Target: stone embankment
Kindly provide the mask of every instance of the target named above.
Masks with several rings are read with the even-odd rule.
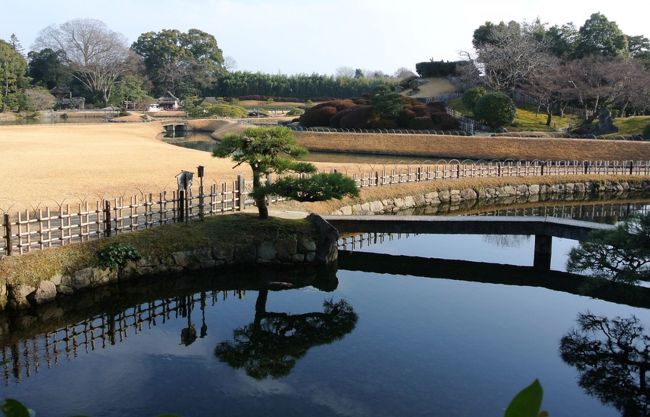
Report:
[[[518,197],[526,197],[529,202],[547,196],[562,196],[571,197],[589,195],[609,194],[614,195],[626,192],[633,192],[650,191],[650,181],[607,181],[605,182],[584,182],[553,184],[531,184],[511,185],[455,189],[451,188],[403,197],[389,198],[344,206],[332,213],[334,215],[366,215],[394,213],[413,208],[447,204],[456,205],[467,202],[476,201],[486,201]]]
[[[77,292],[99,287],[120,281],[156,275],[170,274],[235,266],[258,265],[327,265],[336,261],[338,254],[337,248],[338,232],[319,216],[313,215],[309,217],[316,230],[316,235],[304,236],[298,234],[277,239],[238,245],[218,245],[198,248],[161,255],[144,255],[140,260],[126,264],[123,268],[106,268],[90,265],[76,270],[63,272],[59,271],[50,276],[41,276],[33,283],[21,283],[7,282],[0,277],[0,310],[22,310],[53,301],[58,297],[70,296]]]

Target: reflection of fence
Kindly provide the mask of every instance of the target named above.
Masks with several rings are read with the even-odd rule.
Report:
[[[207,192],[200,186],[196,192],[192,189],[172,193],[144,194],[127,199],[103,200],[91,205],[84,203],[73,208],[69,205],[61,206],[54,210],[46,208],[12,214],[6,212],[0,220],[0,252],[9,255],[27,253],[31,251],[83,241],[87,241],[126,232],[150,228],[166,224],[214,215],[240,211],[254,203],[249,197],[250,191],[244,178],[240,177],[230,185],[224,183],[219,187],[214,183]],[[537,176],[590,175],[650,175],[650,161],[468,161],[450,160],[422,166],[388,169],[384,168],[380,171],[351,174],[358,188],[384,186],[398,184],[435,181],[448,179]],[[269,202],[278,201],[276,196]]]
[[[38,372],[43,365],[49,368],[60,363],[62,359],[72,360],[82,353],[106,348],[124,341],[131,334],[138,334],[159,324],[164,324],[170,319],[187,318],[190,322],[192,312],[198,303],[201,311],[201,338],[207,330],[203,313],[208,302],[214,305],[220,295],[224,300],[230,294],[226,291],[211,291],[209,295],[204,292],[195,295],[159,300],[128,308],[116,314],[104,314],[89,318],[34,337],[17,340],[0,345],[0,360],[6,386],[12,381],[17,382]],[[229,293],[241,299],[246,293],[242,290],[234,290]]]
[[[559,205],[519,208],[500,208],[482,211],[477,215],[492,216],[543,216],[587,220],[592,220],[610,218],[618,221],[637,214],[645,214],[650,213],[650,204],[644,204],[640,203],[636,204],[601,203],[599,204]]]
[[[412,236],[417,236],[414,234],[388,233],[362,233],[364,234],[359,234],[341,237],[338,242],[338,248],[341,250],[359,250],[365,247],[381,244],[395,240],[406,239]]]

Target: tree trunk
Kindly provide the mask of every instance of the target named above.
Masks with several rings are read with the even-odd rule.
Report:
[[[259,217],[261,219],[266,219],[269,217],[267,204],[266,203],[266,199],[264,195],[260,196],[256,194],[255,201],[256,205],[258,209]],[[261,189],[260,173],[253,171],[253,190],[255,191]]]
[[[547,117],[546,122],[546,126],[551,126],[552,116],[551,106],[547,106],[546,109],[546,115]]]

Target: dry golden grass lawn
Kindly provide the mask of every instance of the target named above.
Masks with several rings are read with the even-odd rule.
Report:
[[[597,140],[556,139],[534,138],[440,136],[424,135],[353,134],[301,132],[296,134],[300,144],[313,151],[334,152],[357,152],[411,156],[430,158],[509,159],[528,160],[650,160],[650,142]]]
[[[210,153],[178,147],[162,142],[160,138],[163,129],[159,122],[127,124],[68,124],[13,126],[0,126],[0,211],[10,209],[28,209],[37,205],[54,207],[56,202],[65,201],[76,204],[81,198],[93,203],[99,199],[135,195],[141,192],[152,193],[176,189],[175,175],[182,170],[196,171],[198,165],[206,166],[206,183],[219,183],[234,180],[238,174],[245,174],[250,180],[250,170],[246,165],[233,170],[234,163],[230,160],[213,158]],[[337,163],[318,163],[320,169],[359,170],[371,171],[368,166]]]
[[[206,176],[221,180],[231,180],[239,173],[245,173],[245,169],[232,170],[231,161],[212,158],[208,153],[168,145],[156,138],[163,130],[159,123],[145,124],[110,124],[7,126],[0,127],[0,153],[2,160],[0,167],[0,208],[6,209],[12,205],[24,208],[41,203],[49,205],[65,200],[75,203],[81,198],[93,202],[102,197],[131,196],[141,191],[152,192],[176,189],[174,176],[182,169],[193,170],[199,165],[206,165]]]

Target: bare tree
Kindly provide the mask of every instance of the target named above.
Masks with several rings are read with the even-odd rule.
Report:
[[[230,56],[225,56],[224,59],[223,67],[228,71],[233,71],[237,68],[238,64],[234,57]]]
[[[394,77],[400,80],[406,79],[408,78],[417,77],[417,73],[416,75],[411,69],[404,67],[400,67],[402,68],[397,69],[394,74]]]
[[[545,69],[548,62],[545,58],[547,47],[526,25],[509,25],[498,29],[492,27],[490,35],[490,42],[483,43],[477,48],[478,56],[478,61],[483,67],[488,87],[511,94],[513,97],[517,88],[537,72]]]
[[[351,67],[345,66],[336,69],[336,77],[339,78],[343,77],[347,78],[351,78],[355,76],[355,69]]]
[[[73,71],[73,75],[93,94],[99,95],[106,104],[109,100],[111,91],[117,80],[126,70],[129,51],[125,37],[119,33],[112,31],[101,21],[90,19],[77,19],[58,25],[49,26],[41,31],[35,43],[36,49],[41,50],[47,48],[64,52],[66,61]]]

